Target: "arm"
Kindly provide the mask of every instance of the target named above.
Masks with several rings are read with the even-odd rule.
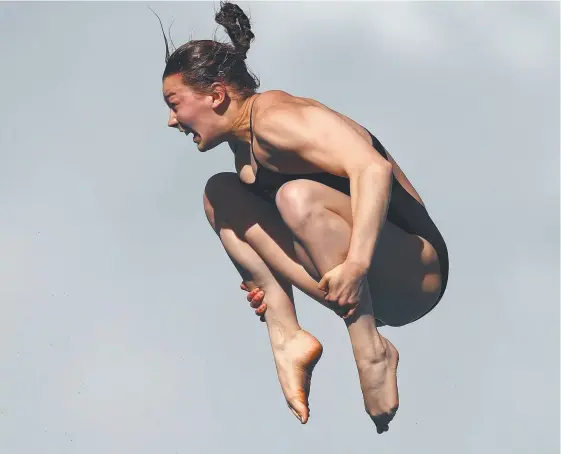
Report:
[[[391,193],[391,164],[389,170],[386,166],[379,168],[374,164],[358,171],[354,178],[350,178],[353,219],[353,225],[349,250],[346,261],[357,266],[364,274],[368,271],[379,235],[386,218],[387,210]]]
[[[315,166],[336,175],[349,177],[350,182],[353,225],[350,246],[346,262],[352,264],[365,273],[369,268],[378,237],[385,219],[391,191],[392,173],[392,165],[387,161],[345,121],[334,113],[325,109],[286,102],[276,104],[266,109],[259,118],[255,118],[255,134],[262,145],[269,149],[271,153],[294,153]]]

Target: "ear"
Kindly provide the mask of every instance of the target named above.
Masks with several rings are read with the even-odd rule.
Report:
[[[219,82],[214,82],[211,86],[212,107],[215,109],[218,109],[227,101],[228,95],[225,85]]]

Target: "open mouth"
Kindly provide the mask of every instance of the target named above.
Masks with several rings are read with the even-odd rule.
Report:
[[[179,130],[186,136],[190,136],[188,135],[193,134],[193,142],[197,143],[201,138],[197,133],[193,131],[188,128],[184,127],[180,125]]]

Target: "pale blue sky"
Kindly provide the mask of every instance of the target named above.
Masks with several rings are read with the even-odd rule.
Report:
[[[484,2],[350,3],[239,3],[251,16],[256,37],[246,62],[262,81],[261,90],[278,89],[319,100],[359,121],[376,134],[414,183],[448,243],[451,263],[449,287],[441,304],[426,318],[405,328],[382,328],[401,353],[399,376],[401,407],[388,433],[378,436],[364,409],[348,336],[340,319],[297,291],[296,302],[301,324],[321,340],[326,351],[313,376],[310,423],[301,427],[287,408],[278,383],[264,325],[258,322],[239,287],[240,280],[201,210],[205,180],[218,171],[233,170],[233,157],[225,146],[200,155],[190,140],[166,128],[167,110],[160,93],[165,51],[157,20],[146,6],[151,5],[171,28],[175,43],[224,35],[212,18],[219,3],[0,3],[0,284],[0,452],[8,454],[158,454],[249,453],[518,454],[559,452],[559,3]]]

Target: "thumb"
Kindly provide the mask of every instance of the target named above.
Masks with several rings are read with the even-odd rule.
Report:
[[[330,278],[329,273],[326,273],[319,282],[318,287],[319,290],[328,291],[329,281]]]

